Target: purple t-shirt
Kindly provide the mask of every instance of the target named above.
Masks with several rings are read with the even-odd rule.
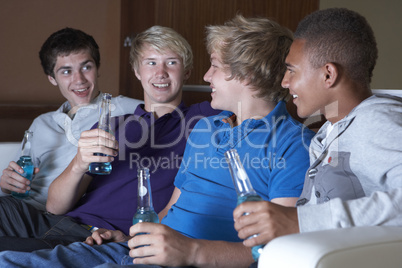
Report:
[[[133,115],[127,115],[116,118],[113,123],[116,138],[119,142],[119,154],[112,163],[112,171],[110,175],[92,175],[93,179],[87,190],[86,194],[81,198],[74,209],[65,215],[75,218],[77,222],[102,228],[113,229],[119,229],[127,235],[132,224],[132,218],[137,208],[137,168],[142,167],[148,167],[150,171],[152,196],[154,208],[157,213],[163,209],[169,201],[174,188],[174,180],[182,159],[188,135],[198,120],[204,117],[216,114],[220,111],[213,110],[208,101],[187,107],[183,103],[178,106],[176,110],[157,119],[153,115],[143,109],[143,105],[139,105]]]

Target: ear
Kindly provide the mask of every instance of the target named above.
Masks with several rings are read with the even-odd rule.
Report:
[[[134,68],[133,69],[134,73],[138,80],[141,81],[141,77],[137,70]]]
[[[59,85],[57,83],[57,82],[52,76],[48,75],[48,79],[52,85],[53,84],[55,86]]]
[[[325,83],[326,87],[329,88],[333,86],[337,80],[339,75],[339,71],[337,66],[335,64],[331,63],[327,63],[324,67]]]
[[[189,78],[191,74],[191,70],[188,70],[184,75],[184,81],[187,81]]]

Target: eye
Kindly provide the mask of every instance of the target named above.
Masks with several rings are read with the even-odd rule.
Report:
[[[169,61],[168,64],[169,65],[176,65],[177,63],[177,61],[171,60],[173,61]]]
[[[81,68],[85,71],[87,71],[92,69],[92,65],[85,65]]]
[[[63,69],[65,70],[61,70],[61,74],[63,75],[67,75],[71,74],[71,70],[67,69]]]
[[[154,61],[151,61],[147,62],[147,65],[152,65],[150,66],[156,65],[156,62]]]
[[[287,72],[288,70],[289,74],[293,74],[294,72],[292,69],[288,68],[287,67]]]

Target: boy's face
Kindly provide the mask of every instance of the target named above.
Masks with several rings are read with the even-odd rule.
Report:
[[[59,87],[62,94],[73,108],[80,105],[87,105],[93,98],[97,96],[99,92],[97,84],[98,72],[95,62],[87,50],[84,50],[77,53],[71,53],[66,56],[58,56],[56,62],[54,69],[54,77],[48,76],[49,81],[54,85]]]
[[[303,118],[311,115],[318,111],[321,113],[324,111],[324,107],[330,103],[329,99],[330,97],[322,83],[325,79],[325,74],[321,68],[314,68],[309,61],[308,57],[304,51],[305,40],[296,39],[291,46],[289,53],[286,59],[287,70],[282,81],[282,87],[288,88],[290,93],[293,97],[293,101],[297,107],[297,112],[298,116]]]
[[[164,50],[161,54],[149,45],[144,45],[139,62],[138,70],[134,70],[136,76],[141,82],[144,92],[145,109],[148,111],[152,111],[152,105],[159,104],[167,104],[175,106],[179,105],[181,101],[182,91],[182,87],[184,83],[190,76],[190,71],[185,72],[183,63],[181,57],[172,51],[170,50]]]
[[[221,57],[217,52],[213,52],[210,57],[211,65],[209,69],[204,76],[204,81],[209,83],[212,90],[211,97],[212,95],[211,106],[215,109],[231,111],[236,113],[238,108],[239,103],[237,102],[241,101],[241,97],[240,97],[244,87],[244,85],[236,79],[227,80],[230,76],[229,70],[226,68],[222,62]]]

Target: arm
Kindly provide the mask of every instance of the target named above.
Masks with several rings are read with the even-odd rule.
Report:
[[[340,199],[335,199],[323,204],[311,206],[301,206],[297,208],[298,210],[300,229],[301,232],[316,231],[328,229],[342,228],[358,226],[402,226],[402,188],[396,188],[387,192],[376,191],[370,196],[352,200],[344,201]],[[319,221],[315,220],[319,217]]]
[[[63,214],[69,211],[83,195],[86,191],[88,186],[92,179],[92,177],[86,174],[90,163],[95,162],[109,162],[113,161],[113,156],[117,155],[117,151],[118,147],[113,135],[97,129],[82,132],[78,145],[78,150],[76,155],[68,166],[59,177],[56,178],[49,187],[48,197],[46,205],[46,209],[50,212],[56,214]],[[102,153],[109,156],[95,156],[94,153]],[[108,146],[100,145],[102,144],[107,144]]]
[[[134,264],[154,264],[166,266],[179,266],[212,267],[247,267],[254,261],[251,255],[251,251],[240,243],[217,241],[213,241],[189,238],[162,224],[146,223],[139,223],[131,227],[130,234],[133,238],[129,240],[128,245],[130,248],[130,256],[135,257]],[[143,235],[134,235],[145,232],[149,234]],[[142,245],[148,245],[150,246],[138,247]]]

